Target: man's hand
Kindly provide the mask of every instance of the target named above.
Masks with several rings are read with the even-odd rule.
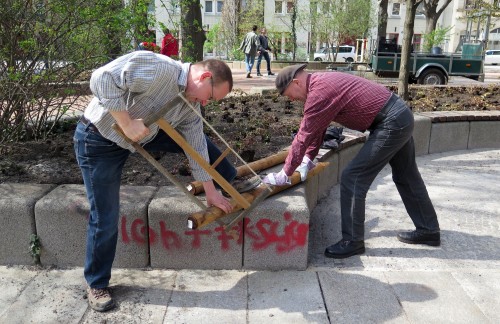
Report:
[[[125,135],[130,139],[135,142],[139,141],[145,137],[150,134],[149,128],[146,127],[142,119],[132,119],[127,111],[110,111],[110,113],[116,121],[116,122],[120,127]]]
[[[147,128],[144,124],[142,119],[135,119],[130,121],[125,127],[121,127],[125,135],[133,141],[138,142],[145,137],[150,133],[149,128]]]
[[[210,180],[202,183],[206,194],[207,203],[208,207],[214,206],[219,208],[227,214],[231,212],[233,208],[230,202],[230,200],[225,197],[219,192],[216,189],[213,183],[214,182]]]
[[[302,162],[298,168],[295,170],[300,173],[301,177],[301,181],[305,181],[307,178],[307,173],[317,165],[306,156],[304,156]]]
[[[272,185],[282,186],[285,185],[290,185],[291,183],[288,177],[285,173],[283,169],[278,173],[271,173],[267,175],[266,176],[262,181],[267,184]]]

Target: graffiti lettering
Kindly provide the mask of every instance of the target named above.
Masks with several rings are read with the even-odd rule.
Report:
[[[280,254],[295,250],[306,246],[309,229],[309,225],[305,223],[301,223],[294,219],[291,213],[285,212],[283,215],[284,222],[263,218],[259,219],[255,224],[251,224],[251,219],[246,218],[234,228],[238,234],[236,241],[232,236],[227,234],[222,226],[218,226],[212,230],[192,230],[184,231],[183,235],[177,233],[173,230],[169,229],[165,221],[159,221],[159,233],[150,227],[141,219],[137,219],[133,220],[129,229],[126,216],[122,216],[120,230],[123,243],[128,244],[132,242],[139,244],[145,244],[148,240],[151,247],[161,242],[161,245],[165,250],[182,249],[189,240],[191,249],[198,249],[202,247],[202,242],[214,234],[220,243],[220,250],[225,251],[230,250],[232,240],[237,247],[243,244],[243,233],[245,233],[247,241],[253,251],[259,251],[274,248],[275,252]]]

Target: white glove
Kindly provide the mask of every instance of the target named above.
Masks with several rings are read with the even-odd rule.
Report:
[[[307,178],[307,172],[312,169],[317,165],[306,156],[304,156],[302,162],[298,168],[295,170],[300,173],[301,177],[301,181],[305,181]]]
[[[282,186],[285,185],[290,185],[291,183],[288,177],[285,173],[283,169],[278,173],[271,173],[267,175],[266,176],[262,181],[267,184],[274,185]]]

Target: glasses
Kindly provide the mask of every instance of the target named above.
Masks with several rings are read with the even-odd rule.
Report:
[[[208,100],[211,101],[215,101],[214,96],[214,90],[213,77],[210,78],[211,88],[211,95]]]

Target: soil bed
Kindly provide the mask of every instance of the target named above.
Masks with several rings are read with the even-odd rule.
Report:
[[[290,101],[275,94],[263,96],[254,95],[250,96],[243,95],[233,96],[205,107],[205,118],[242,158],[249,162],[271,155],[290,145],[292,140],[292,133],[297,130],[302,116],[303,104]],[[60,184],[82,184],[82,178],[74,155],[72,138],[77,121],[66,121],[55,135],[43,141],[32,141],[0,144],[0,183],[12,182],[17,183]],[[480,110],[500,110],[500,85],[491,85],[486,87],[412,87],[409,102],[413,111]],[[140,185],[163,186],[172,184],[158,172],[139,154],[131,154],[123,170],[122,183],[130,185]],[[189,183],[192,179],[187,161],[183,154],[170,154],[154,154],[156,159],[182,182]],[[206,132],[218,145],[221,149],[226,149],[216,136],[206,126]],[[230,159],[236,166],[241,164],[237,158],[231,154]],[[393,86],[391,91],[398,91]]]

